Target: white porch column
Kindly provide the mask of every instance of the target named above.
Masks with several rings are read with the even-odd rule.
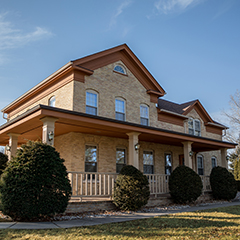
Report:
[[[128,161],[129,159],[129,165],[132,165],[138,169],[139,169],[139,153],[138,155],[139,150],[135,150],[135,146],[138,142],[138,136],[141,134],[136,132],[130,132],[132,133],[127,133],[127,134],[129,137],[129,146],[128,153],[129,151],[129,156]]]
[[[184,158],[185,166],[187,166],[191,168],[192,169],[193,169],[192,156],[190,156],[190,152],[192,152],[192,146],[191,146],[193,142],[185,141],[187,142],[182,142],[182,143],[184,146]]]
[[[227,154],[227,148],[222,148],[221,151],[221,166],[227,169],[228,169],[228,162],[226,158]]]
[[[16,153],[18,145],[18,136],[21,134],[13,133],[9,133],[8,136],[10,137],[9,140],[9,146],[10,150],[8,151],[7,152],[8,157],[9,161],[12,160],[10,159],[16,155]]]
[[[40,119],[43,123],[42,140],[43,143],[47,143],[49,145],[54,146],[54,138],[55,122],[59,119],[52,117],[45,117],[41,119]],[[49,140],[49,135],[52,131],[53,136],[52,141],[50,138]]]

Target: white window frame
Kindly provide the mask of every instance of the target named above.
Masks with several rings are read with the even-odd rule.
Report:
[[[55,95],[53,96],[51,96],[48,101],[48,106],[55,107],[56,103],[56,99]]]
[[[202,155],[197,155],[197,171],[198,175],[199,175],[203,176],[204,174],[204,159]],[[199,160],[201,160],[201,164],[199,164]],[[201,167],[198,166],[201,165]]]
[[[188,133],[192,135],[199,136],[201,136],[201,121],[198,119],[189,118],[188,123]],[[190,122],[192,122],[192,127],[190,127]],[[199,124],[199,129],[197,128],[197,124]]]
[[[140,107],[140,124],[142,125],[149,126],[149,106],[145,104],[141,104]],[[147,119],[145,116],[141,116],[141,108],[147,108],[147,116],[148,114]],[[142,124],[142,119],[147,120],[147,124]]]
[[[121,121],[126,121],[126,102],[124,98],[120,97],[116,97],[115,100],[115,119]],[[124,104],[124,113],[120,112],[117,112],[116,109],[116,101],[122,101]],[[117,119],[116,114],[118,113],[119,114],[123,114],[124,117],[123,120],[121,120]]]
[[[151,150],[143,150],[143,173],[146,174],[154,174],[154,152]],[[144,155],[146,152],[151,153],[152,157],[152,164],[144,164],[145,158],[144,160]],[[151,166],[152,168],[152,173],[148,173],[144,171],[144,166]]]
[[[212,168],[215,167],[217,167],[217,158],[214,156],[211,157]],[[213,165],[213,159],[215,162],[214,166],[215,165],[214,167]]]
[[[98,92],[97,92],[94,90],[88,89],[90,90],[86,90],[86,99],[85,97],[86,105],[85,103],[86,107],[85,105],[85,110],[87,114],[89,114],[91,113],[87,113],[87,107],[96,109],[96,114],[92,114],[90,115],[94,115],[97,116],[98,114]],[[88,93],[93,94],[95,94],[97,99],[97,106],[87,105],[87,95]]]
[[[114,71],[118,73],[126,75],[126,71],[125,67],[124,67],[120,64],[118,64],[114,66]],[[124,71],[123,72],[117,69],[120,68]]]

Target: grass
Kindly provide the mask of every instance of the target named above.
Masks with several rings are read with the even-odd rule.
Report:
[[[240,239],[240,205],[236,206],[221,208],[217,208],[208,210],[186,213],[182,213],[140,220],[119,223],[115,223],[95,226],[66,229],[34,230],[18,230],[8,229],[0,230],[0,239],[50,239],[64,240],[69,239],[73,240],[78,239],[157,239]]]

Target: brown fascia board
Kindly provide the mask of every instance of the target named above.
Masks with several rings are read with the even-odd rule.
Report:
[[[239,145],[235,143],[234,143],[217,140],[198,136],[190,135],[185,133],[177,132],[169,130],[153,127],[148,126],[144,126],[139,124],[128,122],[121,121],[104,117],[96,116],[80,112],[72,111],[64,109],[42,105],[38,105],[33,108],[13,119],[6,123],[1,126],[0,125],[0,130],[2,130],[7,127],[16,122],[38,111],[39,110],[48,110],[75,115],[80,116],[92,118],[115,123],[119,123],[125,125],[142,128],[156,131],[160,131],[166,133],[175,134],[181,136],[187,137],[191,137],[193,139],[198,139],[220,143],[231,145],[234,146],[232,147]]]
[[[204,124],[206,125],[204,126],[210,126],[222,129],[228,129],[230,128],[222,124],[215,122],[211,123],[213,122],[208,122]]]
[[[132,51],[126,44],[123,44],[118,46],[99,52],[73,61],[73,66],[77,66],[81,67],[83,65],[88,65],[89,63],[98,59],[106,57],[110,55],[118,52],[121,53],[128,58],[132,60],[135,65],[146,77],[146,78],[150,80],[153,85],[156,89],[156,90],[160,92],[162,96],[166,94],[165,90],[163,89],[152,75],[137,57]],[[124,63],[124,58],[121,58],[121,56],[119,56],[119,60],[122,60]],[[105,65],[103,60],[102,64]],[[94,70],[96,69],[91,69]]]
[[[158,109],[158,113],[162,114],[161,113],[172,115],[174,115],[175,117],[184,118],[182,119],[187,119],[190,117],[184,116],[184,115],[173,112],[163,109]]]

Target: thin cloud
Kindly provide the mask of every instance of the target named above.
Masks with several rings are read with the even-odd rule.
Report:
[[[155,3],[154,5],[155,7],[159,13],[166,14],[166,15],[175,12],[182,12],[186,10],[188,8],[196,5],[202,1],[203,0],[160,0],[156,2]]]
[[[123,12],[123,10],[127,8],[132,2],[131,0],[127,0],[125,1],[119,6],[114,14],[111,19],[109,26],[110,28],[116,24],[117,20],[117,19]]]
[[[5,19],[7,14],[8,13],[3,13],[5,14],[0,14],[0,49],[3,50],[7,49],[18,48],[23,46],[31,42],[37,41],[42,39],[53,35],[51,32],[46,29],[41,27],[37,27],[31,32],[24,32],[23,30],[14,28],[13,24]]]

